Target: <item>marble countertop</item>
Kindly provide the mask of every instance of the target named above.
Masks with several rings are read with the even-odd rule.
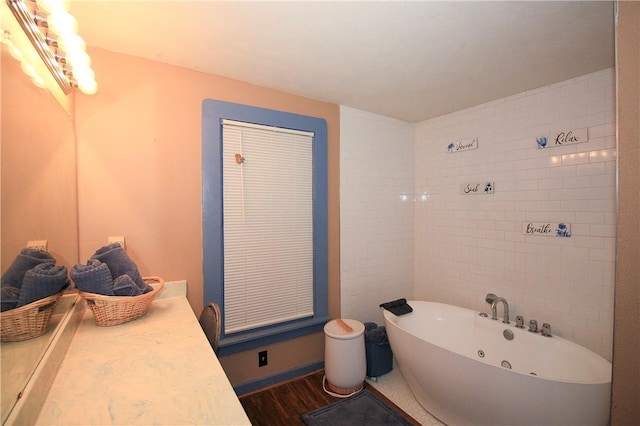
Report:
[[[37,425],[63,424],[68,425],[130,425],[134,424],[175,425],[181,424],[198,425],[251,425],[231,385],[200,327],[186,297],[173,294],[174,290],[167,283],[163,292],[153,303],[145,316],[137,320],[111,327],[96,327],[92,311],[86,310],[36,421]]]

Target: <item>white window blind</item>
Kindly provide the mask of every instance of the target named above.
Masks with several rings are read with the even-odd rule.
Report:
[[[301,318],[313,316],[313,245],[312,174],[313,134],[266,126],[223,120],[223,194],[224,258],[224,302],[225,334],[232,333]]]

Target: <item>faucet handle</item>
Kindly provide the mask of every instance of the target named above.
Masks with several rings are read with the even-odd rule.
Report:
[[[546,337],[552,337],[551,331],[551,327],[549,323],[543,323],[542,328],[542,335]]]
[[[537,333],[538,329],[538,325],[536,320],[533,319],[529,321],[529,331],[535,333]]]
[[[523,316],[519,315],[516,318],[516,327],[520,328],[524,328],[524,320]]]

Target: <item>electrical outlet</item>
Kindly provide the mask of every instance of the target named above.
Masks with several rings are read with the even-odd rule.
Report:
[[[48,249],[48,240],[35,240],[33,241],[28,241],[27,244],[27,248],[35,249],[36,250],[47,251]]]
[[[258,353],[258,367],[262,367],[268,365],[268,355],[267,350],[265,350]]]
[[[125,241],[125,237],[123,236],[111,236],[109,237],[108,238],[108,244],[110,244],[116,242],[120,244],[124,250],[126,250]]]

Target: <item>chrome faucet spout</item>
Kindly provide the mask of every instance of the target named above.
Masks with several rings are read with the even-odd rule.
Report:
[[[500,297],[496,297],[491,303],[492,314],[492,318],[493,320],[497,320],[498,319],[497,314],[497,307],[498,303],[502,302],[503,304],[504,311],[503,312],[503,323],[508,324],[510,323],[509,318],[509,310],[508,303],[505,298]]]

